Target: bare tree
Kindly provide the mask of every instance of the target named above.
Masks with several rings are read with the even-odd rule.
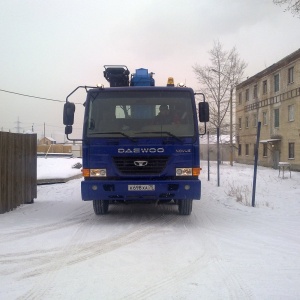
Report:
[[[289,11],[294,15],[292,16],[296,16],[300,18],[300,1],[292,0],[273,0],[273,3],[277,5],[286,5],[286,9],[285,7],[284,11]]]
[[[198,81],[201,85],[201,89],[206,96],[210,106],[210,122],[208,125],[210,131],[214,133],[215,129],[220,128],[222,134],[228,132],[229,122],[226,116],[230,106],[230,98],[232,95],[233,89],[243,76],[244,71],[247,65],[244,61],[240,59],[239,54],[234,46],[230,51],[224,50],[222,45],[219,41],[215,41],[212,49],[209,51],[211,64],[206,66],[199,66],[197,63],[193,68],[195,74],[196,74]]]

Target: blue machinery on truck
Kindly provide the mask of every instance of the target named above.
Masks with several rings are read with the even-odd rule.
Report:
[[[147,69],[138,69],[131,76],[127,66],[105,65],[104,76],[111,85],[107,88],[101,87],[80,86],[68,95],[64,106],[63,121],[67,138],[74,141],[69,136],[72,132],[72,126],[74,122],[75,104],[69,101],[69,97],[79,89],[84,88],[87,94],[84,117],[82,140],[83,155],[82,160],[83,167],[82,171],[84,179],[81,183],[82,200],[92,200],[95,214],[106,214],[109,209],[109,205],[117,202],[146,201],[160,203],[172,202],[178,205],[180,215],[189,215],[192,210],[193,200],[200,200],[201,194],[201,182],[198,177],[200,173],[199,136],[206,133],[206,123],[209,119],[209,108],[203,93],[199,93],[203,99],[196,107],[195,94],[191,88],[174,86],[173,79],[169,77],[167,86],[156,86],[152,73],[148,73]],[[198,121],[205,123],[203,134],[199,132]]]

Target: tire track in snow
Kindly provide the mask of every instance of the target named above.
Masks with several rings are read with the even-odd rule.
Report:
[[[157,231],[157,227],[151,224],[158,219],[163,219],[162,226],[176,221],[179,216],[165,216],[163,215],[146,223],[147,227],[132,231],[125,234],[102,241],[85,244],[80,237],[84,236],[91,226],[86,226],[85,229],[79,228],[71,240],[79,240],[78,244],[69,243],[68,247],[65,247],[58,255],[50,256],[49,258],[49,262],[40,267],[35,270],[23,273],[20,278],[21,280],[32,277],[38,276],[42,276],[42,285],[41,283],[19,298],[20,300],[31,299],[41,299],[45,294],[49,294],[54,287],[53,284],[58,271],[63,268],[112,251],[135,242],[148,235]],[[97,222],[98,218],[94,218],[93,223]]]
[[[47,266],[48,264],[52,267],[45,272],[38,272],[40,276],[39,283],[22,296],[18,298],[23,300],[28,299],[32,300],[37,299],[41,299],[47,294],[51,293],[51,291],[54,287],[54,282],[59,270],[66,265],[67,260],[74,250],[78,248],[84,242],[83,238],[93,226],[93,224],[98,220],[94,218],[94,215],[90,216],[88,219],[82,220],[72,237],[69,243],[61,250],[57,253],[51,254],[44,258],[42,263],[39,259],[35,260],[35,264],[37,265],[37,271],[39,265]],[[29,265],[32,267],[33,260],[30,260]],[[88,221],[92,221],[92,223],[87,226]],[[21,277],[26,278],[27,276],[21,275]],[[36,272],[35,270],[28,272]],[[63,255],[59,254],[63,252]],[[59,257],[61,259],[56,259]]]
[[[223,282],[227,289],[229,297],[229,299],[234,299],[238,300],[243,299],[253,299],[254,297],[251,289],[245,282],[242,278],[241,276],[235,275],[239,272],[234,273],[234,272],[228,270],[224,264],[224,261],[218,257],[215,262],[216,267],[218,271],[222,274],[224,279]]]
[[[66,267],[90,259],[117,249],[135,242],[148,235],[157,232],[157,222],[163,226],[176,221],[180,217],[174,214],[174,210],[166,211],[163,205],[160,213],[154,219],[151,213],[145,217],[152,219],[145,222],[140,223],[139,226],[145,226],[143,228],[135,229],[136,227],[129,231],[101,241],[85,243],[84,238],[94,225],[99,225],[99,220],[108,216],[95,217],[94,213],[83,213],[74,215],[74,217],[58,223],[42,226],[36,230],[35,234],[43,234],[50,231],[64,228],[74,223],[77,227],[71,239],[65,247],[17,253],[7,253],[1,256],[1,262],[8,265],[8,269],[0,272],[3,274],[15,274],[22,280],[38,277],[38,285],[32,287],[31,289],[18,299],[40,299],[47,294],[51,293],[54,286],[55,280],[61,270]],[[27,229],[18,232],[18,238],[31,236]],[[128,215],[123,217],[128,221]],[[146,216],[143,213],[142,218]],[[12,269],[12,265],[16,266]]]
[[[166,286],[170,286],[179,283],[188,278],[198,270],[198,268],[208,266],[207,262],[204,264],[199,263],[202,260],[207,261],[208,257],[203,256],[199,257],[188,265],[178,270],[171,273],[167,276],[162,279],[160,279],[153,283],[149,285],[143,289],[128,295],[123,298],[124,300],[129,299],[149,299],[154,296],[161,293],[162,289],[166,288]]]
[[[242,277],[237,275],[239,272],[230,271],[226,266],[224,261],[222,252],[216,241],[214,239],[210,233],[209,235],[210,249],[214,249],[214,264],[220,274],[222,274],[223,282],[226,287],[227,291],[228,291],[229,299],[253,299],[253,294],[251,288],[247,284],[242,278]],[[205,209],[201,215],[205,228],[209,229],[209,231],[218,232],[218,228],[210,211],[205,212]],[[228,265],[229,261],[226,261],[227,266]],[[217,217],[215,213],[216,218]],[[230,234],[230,232],[227,233]]]
[[[12,241],[19,240],[23,238],[26,238],[31,237],[37,235],[43,234],[47,232],[53,231],[72,226],[76,225],[82,218],[82,217],[91,215],[94,214],[90,212],[90,210],[85,211],[87,212],[83,212],[74,216],[69,217],[68,219],[53,223],[36,227],[32,228],[28,228],[17,231],[12,234],[11,233],[3,234],[0,235],[0,243],[6,243]],[[81,209],[82,211],[82,208],[78,208]]]
[[[163,219],[163,222],[159,223],[163,226],[176,221],[179,216],[159,216],[161,217],[152,220],[149,222],[143,224],[148,226],[146,227],[132,230],[113,237],[95,242],[85,243],[80,243],[74,246],[74,244],[70,245],[69,250],[64,249],[55,255],[55,259],[58,264],[62,267],[68,266],[102,255],[110,252],[133,243],[145,237],[150,234],[157,232],[157,227],[151,224],[158,219]],[[42,266],[38,260],[39,266],[35,270],[23,273],[20,279],[22,279],[37,276],[47,272],[51,272],[53,268],[52,264],[46,263],[45,262]],[[55,262],[54,268],[56,268],[56,264]],[[94,222],[98,220],[95,218]]]
[[[19,266],[23,265],[25,269],[28,264],[30,267],[35,266],[39,267],[45,265],[49,263],[49,257],[55,256],[60,257],[62,254],[62,247],[55,247],[57,248],[35,250],[31,251],[15,253],[10,253],[2,254],[0,260],[1,265],[10,265],[14,264],[18,265],[14,268],[10,267],[10,270],[4,270],[0,271],[1,274],[6,275],[15,273],[19,271]],[[98,217],[94,216],[94,213],[90,213],[88,217],[89,218],[85,217],[86,213],[82,213],[76,216],[76,223],[70,220],[64,221],[58,224],[52,225],[42,226],[38,230],[37,234],[42,234],[49,231],[59,229],[58,227],[64,228],[68,225],[71,226],[71,223],[79,224],[82,226],[87,226],[87,228],[91,229],[93,224],[98,224],[100,218],[105,216]],[[109,250],[108,245],[112,244],[119,239],[115,237],[110,237],[112,238],[101,241],[89,243],[85,243],[84,245],[79,245],[77,242],[78,251],[82,253],[80,253],[81,260],[84,260],[84,257],[90,257],[88,253],[92,253],[100,246],[104,247],[101,251],[108,252]],[[160,214],[157,218],[153,218],[150,213],[151,220],[142,223],[142,225],[149,225],[153,223],[162,218],[170,217],[164,214],[173,213],[173,211],[166,211],[164,210],[162,215]],[[132,232],[124,233],[120,234],[120,238],[122,238],[137,231],[133,230]],[[120,221],[119,217],[124,220],[128,220],[128,215],[121,214],[118,218],[118,221]],[[178,216],[173,216],[172,214],[171,218],[178,218]],[[73,251],[75,243],[70,251]],[[91,223],[92,218],[96,219]],[[79,218],[82,214],[84,217]],[[77,262],[73,259],[75,264]],[[81,220],[80,224],[78,220]],[[27,234],[27,231],[23,233]],[[73,242],[71,241],[69,244]]]
[[[187,233],[191,235],[191,239],[196,239],[198,237],[194,235],[199,233],[198,230],[202,232],[203,238],[200,243],[203,247],[203,253],[195,258],[185,266],[178,269],[168,274],[164,274],[162,278],[158,278],[153,282],[147,283],[145,287],[135,292],[129,294],[121,299],[154,299],[157,295],[161,295],[163,290],[173,286],[178,286],[185,280],[195,276],[200,269],[203,273],[206,268],[216,269],[216,273],[221,274],[222,281],[228,293],[228,299],[252,299],[253,295],[251,290],[241,277],[237,276],[234,272],[228,271],[220,253],[218,245],[212,237],[211,232],[217,230],[213,221],[213,218],[201,207],[201,212],[197,211],[188,218],[181,218],[177,220],[178,225],[186,229]],[[191,285],[197,286],[198,282],[195,283],[193,278],[193,282],[188,283]]]
[[[163,278],[159,278],[154,282],[149,282],[146,287],[133,293],[129,294],[121,299],[127,300],[138,299],[140,300],[145,299],[149,299],[153,296],[153,299],[158,295],[162,293],[162,290],[166,288],[171,286],[178,285],[185,279],[187,279],[191,276],[195,274],[200,268],[204,269],[208,267],[211,263],[210,258],[210,254],[206,251],[188,264],[186,266],[182,267],[175,271],[171,272],[167,275],[163,275]]]
[[[207,241],[207,239],[200,240],[204,250],[202,254],[196,257],[186,265],[166,275],[166,274],[161,275],[163,278],[158,278],[153,282],[147,283],[145,287],[141,289],[129,294],[122,298],[123,300],[130,299],[150,299],[152,296],[153,300],[157,295],[161,295],[162,290],[174,285],[176,286],[180,284],[183,280],[188,278],[197,273],[197,271],[201,268],[202,270],[208,267],[214,260],[214,250],[210,251],[211,250]],[[194,226],[195,224],[195,214],[193,214],[187,218],[182,218],[182,216],[176,220],[177,226],[184,229],[190,235],[189,227]],[[194,240],[194,236],[189,237]]]

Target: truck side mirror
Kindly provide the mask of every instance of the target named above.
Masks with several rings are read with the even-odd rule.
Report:
[[[72,133],[72,126],[71,125],[67,125],[66,127],[65,125],[65,134],[68,135]]]
[[[207,102],[200,102],[199,105],[199,121],[202,122],[208,122],[209,120],[209,106]]]
[[[67,102],[64,104],[63,119],[63,124],[66,125],[73,125],[74,121],[75,104],[71,102]]]

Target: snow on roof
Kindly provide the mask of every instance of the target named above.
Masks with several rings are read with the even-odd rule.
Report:
[[[281,141],[281,139],[267,139],[265,140],[260,140],[260,143],[270,143],[274,142]]]
[[[51,137],[45,137],[45,139],[48,139],[50,141],[57,141]]]
[[[33,134],[35,133],[31,130],[28,130],[23,133],[27,134]]]

